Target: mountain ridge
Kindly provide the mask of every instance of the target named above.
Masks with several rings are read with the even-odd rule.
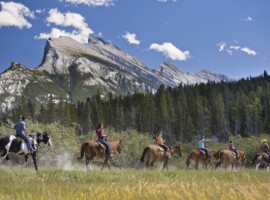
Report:
[[[2,103],[0,106],[2,110],[11,108],[16,105],[16,102],[20,96],[25,96],[41,103],[46,102],[46,98],[48,98],[48,94],[52,94],[56,97],[72,102],[83,101],[88,97],[93,96],[98,91],[105,94],[111,93],[115,95],[124,95],[128,93],[149,92],[154,93],[160,85],[175,87],[181,84],[197,84],[212,81],[218,82],[223,81],[232,81],[234,80],[226,76],[203,70],[195,74],[183,71],[171,63],[167,61],[163,63],[156,69],[149,69],[143,62],[127,53],[119,48],[101,39],[90,36],[87,44],[82,44],[68,37],[50,38],[47,41],[44,50],[44,54],[41,63],[35,68],[30,69],[20,64],[13,62],[9,68],[0,74],[0,98]],[[4,88],[12,88],[10,90]]]

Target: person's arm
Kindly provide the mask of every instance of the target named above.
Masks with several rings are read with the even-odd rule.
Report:
[[[103,129],[101,129],[101,133],[102,137],[107,137],[107,136]]]
[[[26,125],[24,121],[23,126],[23,130],[26,131]]]

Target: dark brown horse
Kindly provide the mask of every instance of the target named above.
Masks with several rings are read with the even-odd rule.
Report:
[[[160,147],[157,145],[151,145],[145,148],[141,157],[141,163],[145,162],[145,164],[147,168],[151,167],[152,168],[155,162],[158,161],[163,161],[163,166],[162,170],[166,169],[164,168],[168,169],[168,161],[171,157],[172,156],[164,155],[164,150]],[[180,156],[182,156],[182,152],[180,146],[178,145],[174,145],[170,147],[169,147],[171,154],[177,154]]]
[[[257,153],[253,159],[252,166],[256,165],[254,166],[256,166],[256,170],[258,170],[261,166],[265,166],[268,172],[269,170],[270,158],[269,154],[268,154],[264,152],[261,152]]]
[[[213,162],[211,157],[207,158],[205,152],[201,150],[197,149],[194,149],[189,155],[186,161],[186,164],[187,168],[188,168],[192,160],[195,162],[195,167],[197,171],[198,167],[198,164],[201,163],[207,168],[208,164],[210,164],[212,169],[213,169]],[[218,158],[217,156],[219,151],[217,150],[210,150],[212,157],[216,159]]]
[[[105,147],[100,145],[97,141],[92,140],[90,141],[84,142],[81,146],[81,156],[77,158],[79,159],[77,160],[81,160],[85,153],[85,158],[87,170],[91,169],[90,161],[94,159],[94,158],[101,159],[105,158],[101,169],[103,169],[106,164],[110,170],[110,164],[109,159],[110,161],[111,156],[107,156],[105,153]],[[118,141],[108,142],[112,151],[112,152],[116,152],[121,153],[122,149],[122,144],[121,140]]]
[[[218,153],[219,161],[216,165],[216,168],[221,166],[221,164],[225,164],[224,165],[226,171],[228,165],[231,164],[231,171],[236,170],[236,165],[241,165],[241,162],[246,160],[246,153],[243,151],[238,150],[239,158],[240,159],[236,159],[236,157],[235,153],[229,150],[223,150]]]

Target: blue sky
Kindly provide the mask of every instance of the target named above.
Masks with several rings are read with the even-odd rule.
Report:
[[[87,42],[88,34],[100,37],[139,59],[151,68],[156,68],[165,61],[171,62],[184,71],[194,73],[204,69],[217,73],[224,74],[236,79],[261,75],[265,69],[270,74],[270,0],[264,0],[131,0],[34,0],[0,1],[0,73],[9,67],[12,61],[16,61],[28,67],[37,67],[41,62],[47,37],[57,37],[61,35],[68,35],[83,43]]]

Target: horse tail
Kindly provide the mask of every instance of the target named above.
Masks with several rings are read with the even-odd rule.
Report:
[[[140,160],[142,161],[140,162],[144,162],[144,158],[146,154],[150,149],[150,147],[146,147],[144,150]]]
[[[189,167],[191,159],[192,159],[193,155],[193,151],[192,151],[187,158],[186,163],[187,169]]]
[[[86,147],[88,146],[88,142],[84,142],[81,147],[80,155],[81,156],[76,158],[79,160],[83,159]]]
[[[253,167],[257,159],[260,155],[258,152],[253,159],[252,161],[252,165]]]

